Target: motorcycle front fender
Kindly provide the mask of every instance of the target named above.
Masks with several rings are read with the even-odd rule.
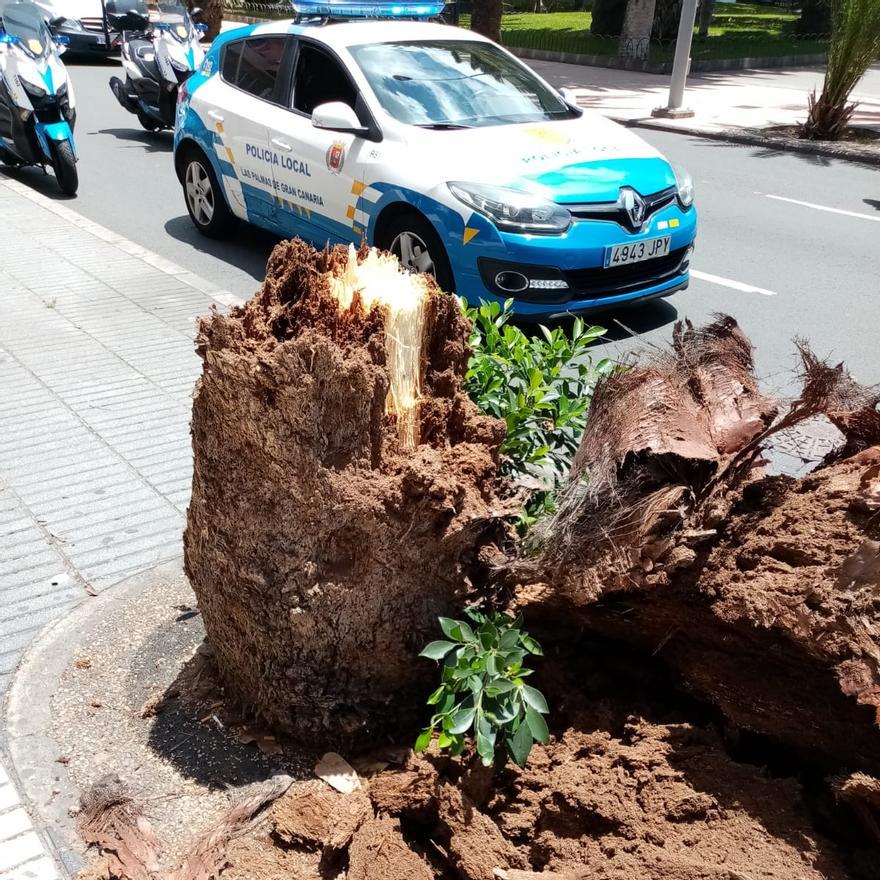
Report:
[[[75,156],[77,156],[72,131],[68,122],[64,121],[61,122],[44,124],[45,123],[36,122],[36,133],[42,150],[47,160],[51,163],[52,155],[49,145],[50,140],[58,142],[69,140]]]

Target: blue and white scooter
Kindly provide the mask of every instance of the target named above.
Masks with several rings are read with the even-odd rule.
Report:
[[[200,44],[201,34],[207,29],[204,25],[194,23],[193,18],[200,10],[189,10],[177,0],[157,0],[153,14],[149,13],[145,0],[106,0],[105,7],[109,28],[122,34],[121,56],[126,78],[124,82],[118,77],[111,77],[110,87],[120,104],[136,116],[144,130],[155,131],[174,128],[178,87],[189,78],[203,60],[204,52]]]
[[[17,0],[4,4],[0,1],[0,162],[15,167],[30,165],[52,167],[61,190],[71,196],[78,188],[77,160],[73,137],[75,106],[73,87],[60,57],[66,39],[52,36],[42,10],[29,0]]]

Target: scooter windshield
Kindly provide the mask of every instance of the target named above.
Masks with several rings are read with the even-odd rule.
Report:
[[[169,33],[179,42],[184,43],[196,39],[194,26],[188,10],[185,6],[177,3],[167,3],[161,2],[157,4],[159,16],[159,22],[166,26]]]
[[[34,3],[17,1],[0,6],[0,16],[5,32],[18,40],[20,45],[34,58],[41,58],[50,54],[53,48],[52,37],[45,22],[44,13]]]
[[[110,25],[112,29],[137,31],[146,30],[149,26],[150,14],[145,0],[105,0],[104,8]]]

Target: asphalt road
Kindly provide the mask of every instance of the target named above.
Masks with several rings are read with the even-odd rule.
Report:
[[[792,337],[805,337],[819,355],[846,361],[858,380],[880,383],[880,174],[876,168],[658,132],[643,132],[646,139],[694,173],[701,221],[697,250],[692,265],[696,273],[689,290],[664,301],[597,315],[595,322],[612,328],[611,355],[667,339],[676,318],[703,321],[717,311],[736,317],[756,345],[758,370],[768,387],[789,393],[796,361]],[[274,237],[242,226],[231,241],[215,242],[201,237],[191,225],[171,162],[171,133],[148,134],[114,100],[107,84],[117,65],[112,62],[83,62],[68,62],[77,94],[80,191],[69,207],[244,297],[257,288]],[[32,169],[15,175],[49,195],[59,196],[53,180]],[[638,336],[633,340],[620,324]]]

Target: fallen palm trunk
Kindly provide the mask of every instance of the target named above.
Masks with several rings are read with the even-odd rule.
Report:
[[[198,344],[204,363],[193,406],[194,479],[185,540],[185,562],[227,692],[276,727],[325,747],[408,725],[429,686],[430,669],[415,658],[436,627],[436,616],[456,611],[498,552],[494,542],[505,533],[495,487],[503,423],[481,416],[461,388],[468,357],[468,324],[454,298],[441,293],[430,280],[402,273],[393,259],[343,250],[317,252],[298,241],[276,247],[261,292],[227,317],[215,314],[201,323]]]
[[[520,583],[514,605],[549,628],[580,626],[627,642],[675,667],[699,696],[715,704],[736,726],[772,737],[827,765],[880,771],[880,550],[877,508],[880,450],[840,460],[801,479],[763,476],[760,446],[773,433],[827,411],[848,435],[847,454],[879,441],[874,395],[856,385],[841,367],[831,368],[804,352],[805,380],[801,397],[774,423],[775,406],[760,396],[752,373],[750,347],[732,319],[721,319],[703,331],[677,330],[672,354],[609,379],[597,390],[573,474],[538,556],[512,568]]]

